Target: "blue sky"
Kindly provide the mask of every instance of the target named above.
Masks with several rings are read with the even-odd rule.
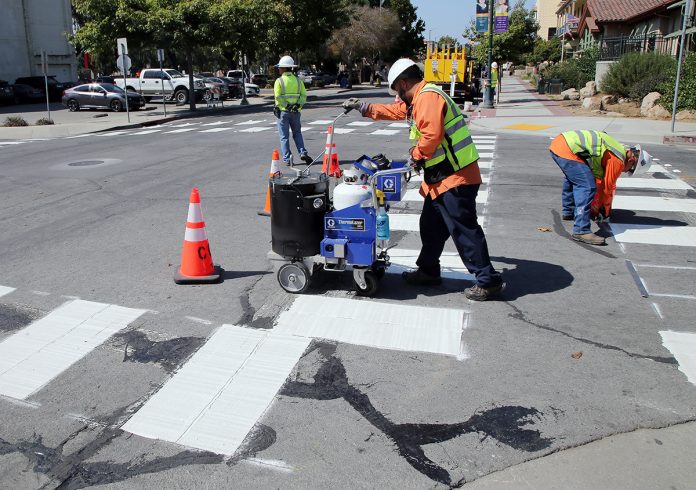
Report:
[[[417,8],[417,15],[426,22],[426,29],[423,36],[428,39],[429,33],[434,40],[439,38],[444,35],[450,35],[462,41],[461,34],[469,24],[471,18],[475,17],[475,0],[411,0],[412,4]],[[536,0],[526,0],[526,7],[535,6]],[[516,1],[511,1],[510,4],[514,5]]]

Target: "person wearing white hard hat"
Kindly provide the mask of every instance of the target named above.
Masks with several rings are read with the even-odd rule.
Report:
[[[293,159],[290,144],[290,130],[301,159],[308,164],[312,162],[304,143],[301,130],[301,111],[306,101],[307,96],[304,84],[291,70],[297,66],[292,57],[286,55],[281,57],[276,67],[280,74],[274,85],[274,96],[275,102],[274,113],[278,119],[277,123],[281,148],[281,157],[286,165],[293,166]]]
[[[417,262],[417,270],[403,273],[406,283],[417,285],[438,285],[441,281],[440,258],[447,240],[451,237],[465,266],[475,277],[475,284],[465,290],[466,297],[472,300],[483,301],[493,298],[503,290],[504,285],[501,274],[494,269],[490,259],[485,235],[477,220],[476,197],[482,180],[478,164],[479,156],[461,111],[448,95],[435,85],[424,82],[421,68],[410,59],[399,59],[392,65],[388,75],[389,93],[398,94],[400,101],[390,104],[371,104],[352,98],[343,103],[343,108],[359,110],[363,116],[378,120],[407,120],[411,127],[410,135],[413,145],[409,151],[411,165],[425,172],[420,192],[424,199],[419,225],[422,247]]]

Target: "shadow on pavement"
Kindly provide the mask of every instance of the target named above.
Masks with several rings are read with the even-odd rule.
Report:
[[[503,279],[506,283],[506,287],[501,296],[501,300],[514,300],[529,295],[550,293],[564,289],[570,286],[574,280],[574,276],[563,267],[559,265],[546,262],[497,256],[492,256],[490,260],[516,266],[512,269],[502,268]]]
[[[232,280],[246,277],[261,276],[273,273],[267,270],[263,271],[229,271],[223,269],[221,277],[221,282],[228,280]]]

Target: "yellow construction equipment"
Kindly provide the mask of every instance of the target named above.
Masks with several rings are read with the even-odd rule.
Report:
[[[479,81],[475,73],[475,64],[474,59],[471,55],[471,46],[467,45],[462,47],[438,46],[435,42],[427,43],[427,49],[424,67],[424,77],[426,81],[437,85],[451,96],[455,101],[473,101],[475,97],[479,97]]]

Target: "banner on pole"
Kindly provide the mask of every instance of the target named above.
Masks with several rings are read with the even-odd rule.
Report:
[[[480,33],[484,33],[488,32],[489,17],[487,13],[483,15],[477,15],[476,18],[476,31]]]
[[[509,0],[497,0],[497,4],[495,12],[494,32],[497,33],[508,32],[508,20]]]

